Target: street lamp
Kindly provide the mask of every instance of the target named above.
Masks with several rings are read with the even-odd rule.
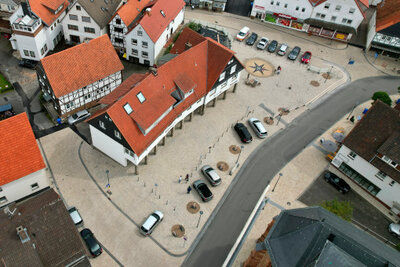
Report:
[[[107,178],[107,182],[106,189],[107,187],[107,192],[110,196],[112,193],[110,188],[109,177],[109,170],[104,171],[106,172]]]
[[[200,210],[199,214],[200,214],[196,228],[198,228],[202,214],[203,214],[203,211]]]
[[[244,146],[242,145],[240,146],[241,150],[239,152],[237,160],[235,164],[236,165],[237,165],[242,151],[244,148]]]
[[[283,177],[283,174],[281,173],[279,173],[279,176],[277,181],[274,186],[272,190],[273,193],[275,189],[275,188],[277,185],[282,175]]]

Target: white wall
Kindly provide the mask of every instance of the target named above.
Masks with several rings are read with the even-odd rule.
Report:
[[[272,0],[255,0],[253,6],[252,13],[251,11],[251,16],[255,16],[257,12],[264,13],[262,12],[273,13],[280,13],[292,16],[303,20],[310,17],[312,10],[312,6],[308,0],[299,0],[295,1],[287,0],[273,0],[273,4],[271,5]],[[302,8],[306,8],[303,13]],[[264,7],[264,9],[260,9],[259,7]],[[299,10],[296,10],[296,7],[299,7]],[[279,7],[277,4],[279,1]],[[285,4],[288,6],[285,8]]]
[[[351,151],[349,148],[343,145],[337,153],[335,157],[332,162],[332,165],[339,167],[343,161],[344,162],[372,183],[382,190],[375,196],[387,205],[391,207],[394,201],[400,203],[400,184],[396,182],[393,186],[389,185],[392,180],[388,175],[383,181],[375,176],[380,170],[372,165],[367,161],[358,155],[353,159],[348,156]]]
[[[154,63],[154,44],[153,42],[148,35],[141,25],[140,24],[137,26],[130,32],[126,35],[126,42],[127,56],[133,56],[132,49],[134,49],[138,50],[138,55],[133,57],[135,57],[139,58],[139,63],[144,64],[144,60],[149,60],[151,65],[155,64]],[[142,55],[143,50],[144,51],[148,53],[148,58],[144,58]],[[143,41],[148,43],[148,47],[146,48],[143,47],[142,44]],[[136,39],[137,41],[137,45],[133,45],[131,39]],[[138,30],[143,32],[142,37],[137,34]]]
[[[0,203],[0,207],[7,205],[14,201],[16,201],[22,198],[32,194],[45,188],[50,186],[50,182],[46,175],[45,168],[38,171],[30,174],[22,178],[16,180],[5,185],[1,186],[2,191],[0,193],[0,198],[5,196],[9,200],[5,203]],[[36,183],[40,186],[34,190],[32,190],[31,185]]]

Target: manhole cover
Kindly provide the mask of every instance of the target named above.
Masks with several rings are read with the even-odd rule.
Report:
[[[322,76],[322,77],[326,79],[330,79],[333,77],[327,73],[323,73]]]
[[[235,145],[231,145],[229,148],[229,150],[232,154],[236,154],[240,153],[240,149],[241,150],[239,146]]]
[[[318,87],[320,85],[318,81],[311,81],[310,84],[315,87]]]
[[[174,237],[178,237],[179,238],[185,235],[185,228],[182,226],[184,225],[176,224],[172,226],[171,231],[171,232]]]
[[[197,213],[200,209],[200,205],[196,202],[195,201],[192,201],[188,202],[188,203],[186,207],[189,212],[193,214]]]
[[[274,121],[273,117],[265,117],[264,120],[265,123],[269,125],[271,125],[275,122]]]
[[[229,165],[225,162],[221,161],[217,163],[217,168],[221,171],[227,171],[229,169]]]

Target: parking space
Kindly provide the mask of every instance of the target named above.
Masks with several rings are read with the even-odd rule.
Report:
[[[393,236],[388,231],[388,227],[391,222],[378,210],[368,202],[352,190],[348,193],[344,194],[340,193],[334,186],[326,182],[322,173],[311,185],[298,199],[300,201],[308,206],[320,205],[325,201],[330,201],[336,199],[340,201],[349,201],[353,208],[353,219],[358,222],[387,239],[396,244],[400,242],[400,240]],[[350,184],[350,186],[356,186],[358,185]]]

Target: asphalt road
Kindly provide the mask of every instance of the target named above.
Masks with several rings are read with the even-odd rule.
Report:
[[[196,247],[191,248],[182,266],[199,267],[207,266],[209,267],[222,265],[265,188],[278,171],[315,139],[329,128],[340,118],[351,110],[354,105],[370,99],[374,91],[385,91],[391,94],[397,93],[397,88],[400,84],[400,77],[372,77],[358,80],[348,85],[319,105],[308,111],[294,121],[283,131],[272,137],[257,148],[247,160],[237,175],[238,180],[234,186],[198,243]]]
[[[340,201],[349,201],[353,208],[353,219],[392,242],[396,244],[400,242],[400,240],[395,237],[388,232],[388,227],[391,221],[384,216],[380,211],[373,206],[366,200],[352,190],[346,194],[342,194],[333,186],[325,181],[322,173],[307,190],[300,196],[298,200],[309,206],[321,205],[324,201],[329,200],[337,199]],[[350,184],[351,188],[358,185]]]

